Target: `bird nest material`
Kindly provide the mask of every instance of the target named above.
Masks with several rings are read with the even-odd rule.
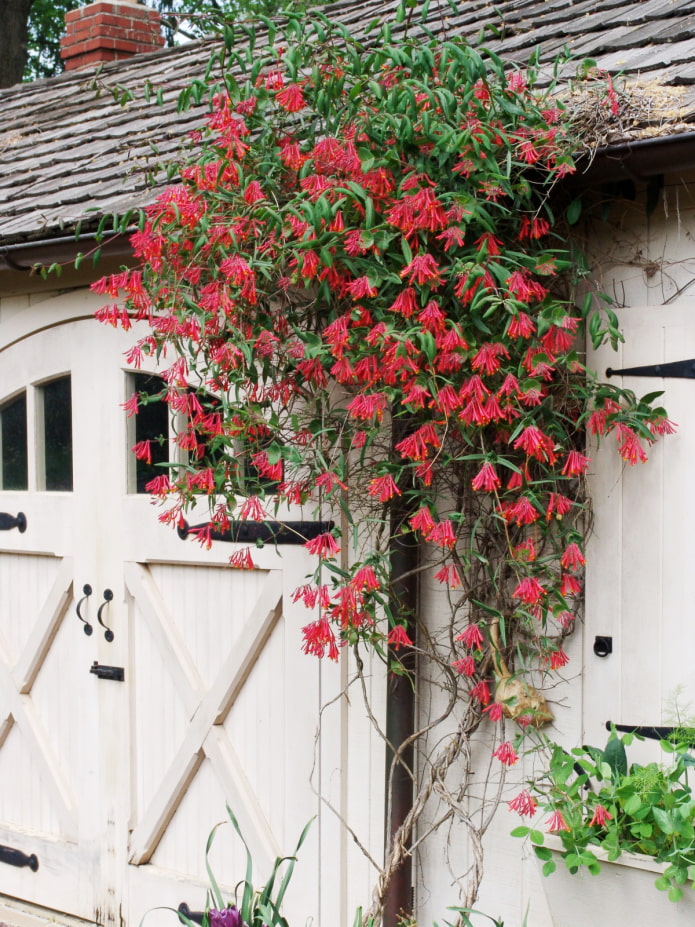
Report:
[[[599,148],[639,139],[670,135],[692,130],[691,121],[695,116],[684,87],[668,87],[653,81],[615,81],[606,76],[602,79],[574,81],[563,101],[571,127],[584,148],[593,153]]]

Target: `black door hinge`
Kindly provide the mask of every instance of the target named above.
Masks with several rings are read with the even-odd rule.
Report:
[[[695,359],[682,360],[682,361],[625,368],[616,370],[609,367],[606,371],[606,376],[630,376],[695,379]]]
[[[210,540],[239,543],[253,543],[258,542],[291,545],[300,545],[330,530],[335,526],[333,521],[290,521],[286,522],[268,521],[257,522],[251,521],[230,521],[228,529],[224,531],[213,529],[207,534],[210,522],[192,526],[184,520],[177,528],[179,537],[184,540],[191,535],[208,535]]]

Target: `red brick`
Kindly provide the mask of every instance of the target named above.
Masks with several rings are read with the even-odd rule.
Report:
[[[66,62],[66,68],[71,69],[90,66],[101,61],[109,61],[128,57],[135,54],[154,50],[164,45],[164,39],[160,32],[160,18],[157,12],[145,7],[114,3],[107,0],[99,0],[66,14],[67,35],[61,40],[61,56]]]

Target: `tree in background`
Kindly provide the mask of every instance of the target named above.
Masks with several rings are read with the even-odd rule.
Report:
[[[21,81],[55,76],[63,70],[60,54],[60,41],[65,29],[64,22],[66,13],[86,4],[86,0],[6,0],[5,4],[3,29],[0,33],[0,87],[9,87]],[[197,38],[209,32],[212,22],[224,15],[255,14],[272,14],[283,4],[281,0],[148,0],[147,5],[159,11],[163,17],[163,31],[169,47],[187,39]]]

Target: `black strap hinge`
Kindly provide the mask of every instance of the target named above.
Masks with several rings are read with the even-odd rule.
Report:
[[[684,378],[695,379],[695,358],[674,362],[633,367],[620,369],[607,368],[606,377],[617,376],[630,376],[672,378]]]
[[[239,543],[253,543],[260,542],[272,544],[301,545],[319,535],[330,531],[335,526],[333,521],[289,521],[285,522],[269,521],[256,522],[252,521],[230,521],[228,530],[210,529],[210,522],[192,526],[184,520],[177,528],[179,537],[184,540],[191,535],[206,536],[215,541]]]
[[[635,725],[617,724],[607,721],[605,726],[608,731],[614,728],[617,731],[623,733],[631,733],[644,738],[656,740],[674,740],[674,733],[678,733],[680,741],[688,744],[688,746],[695,747],[695,731],[693,731],[693,740],[683,739],[682,736],[683,728],[671,726],[655,726]]]

